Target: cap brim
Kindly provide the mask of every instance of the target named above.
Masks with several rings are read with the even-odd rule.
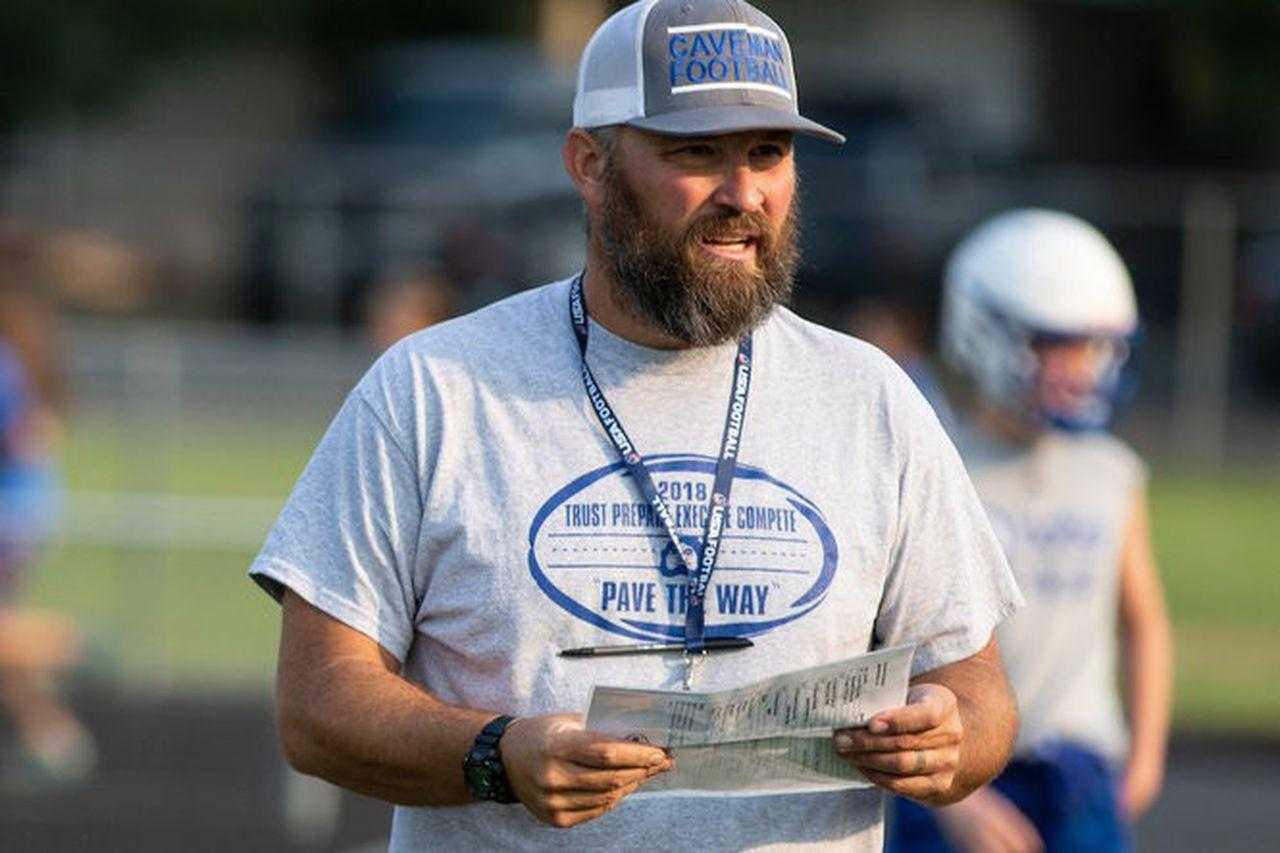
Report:
[[[841,145],[846,141],[844,136],[817,123],[789,111],[759,106],[735,105],[724,105],[698,108],[630,120],[626,124],[661,134],[675,136],[702,136],[758,130],[787,130],[811,136],[832,144]]]

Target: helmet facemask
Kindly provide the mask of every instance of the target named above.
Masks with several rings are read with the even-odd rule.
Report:
[[[1030,209],[1004,213],[983,224],[959,244],[948,265],[941,325],[942,352],[950,367],[966,379],[975,395],[986,406],[1031,429],[1058,429],[1078,432],[1106,428],[1117,400],[1128,395],[1133,386],[1130,355],[1139,325],[1131,281],[1122,260],[1102,234],[1078,218],[1058,212]]]
[[[1104,429],[1110,421],[1115,406],[1128,384],[1126,367],[1129,363],[1131,350],[1130,336],[1105,335],[1065,335],[1037,332],[1031,335],[1030,347],[1037,366],[1030,385],[1030,411],[1035,423],[1074,432]]]

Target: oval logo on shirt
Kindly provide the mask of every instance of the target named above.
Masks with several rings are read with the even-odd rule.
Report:
[[[644,458],[654,481],[674,516],[681,549],[674,544],[620,462],[584,474],[557,491],[541,506],[530,527],[529,570],[538,587],[556,604],[578,618],[633,641],[669,641],[682,639],[687,605],[687,563],[696,564],[710,501],[715,460],[706,456],[662,455]],[[757,635],[810,613],[824,601],[839,562],[835,539],[819,509],[799,492],[757,468],[739,463],[729,502],[719,560],[706,595],[705,635],[711,637]]]

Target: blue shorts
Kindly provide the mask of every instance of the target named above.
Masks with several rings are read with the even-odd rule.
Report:
[[[1073,743],[1060,742],[1040,748],[1034,757],[1018,757],[991,785],[1013,803],[1036,827],[1045,843],[1046,853],[1087,850],[1093,853],[1129,853],[1133,848],[1130,829],[1119,810],[1116,775],[1110,763],[1092,750]],[[952,849],[943,836],[931,810],[911,801],[895,798],[886,834],[886,853],[946,853]]]
[[[20,578],[20,571],[31,559],[37,548],[50,537],[60,510],[61,490],[57,475],[51,467],[0,470],[0,602],[8,600],[15,594]]]

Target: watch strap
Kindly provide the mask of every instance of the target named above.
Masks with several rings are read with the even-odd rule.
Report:
[[[509,715],[502,715],[493,719],[485,725],[477,736],[475,742],[478,745],[496,746],[509,724],[513,722],[515,718]]]
[[[469,789],[478,800],[508,804],[519,802],[511,790],[498,744],[506,729],[516,719],[509,715],[501,715],[488,722],[476,737],[464,763],[464,771]],[[473,780],[468,769],[477,771],[480,775],[480,780]]]

